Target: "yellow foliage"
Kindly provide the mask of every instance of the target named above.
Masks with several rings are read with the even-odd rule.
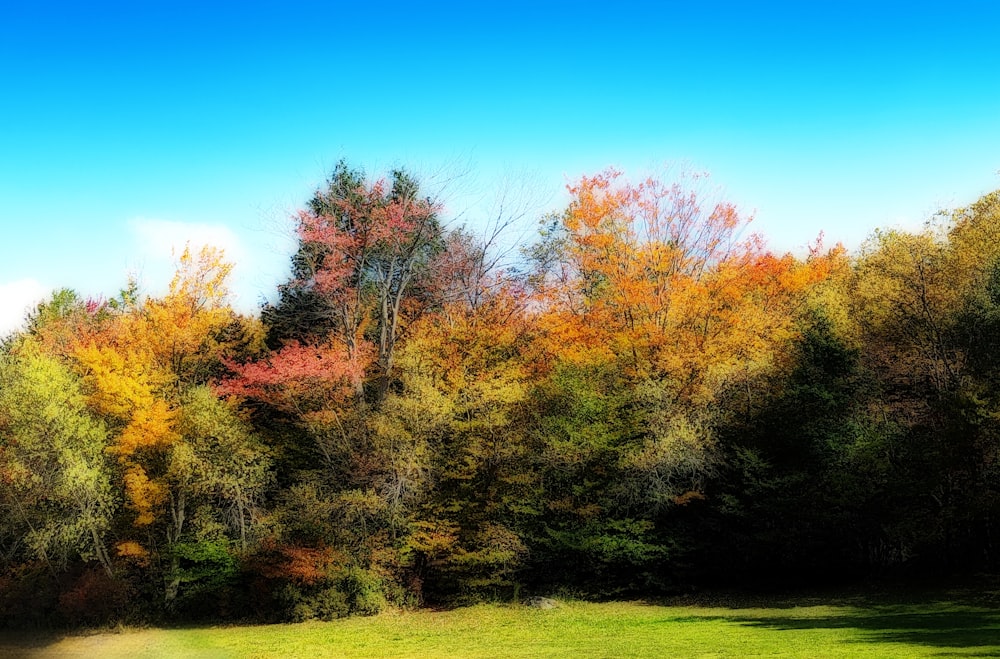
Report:
[[[115,434],[107,452],[116,456],[125,469],[124,484],[126,502],[136,513],[136,526],[152,525],[168,495],[163,457],[185,440],[178,431],[178,410],[182,407],[184,391],[212,379],[222,361],[231,357],[234,350],[252,350],[263,341],[260,323],[239,318],[226,303],[226,280],[233,267],[223,261],[221,251],[206,247],[196,254],[185,248],[166,297],[129,300],[127,304],[107,307],[73,342],[52,343],[51,349],[65,349],[67,358],[83,380],[90,407],[108,419]]]
[[[140,565],[147,565],[150,554],[144,547],[137,542],[133,541],[123,541],[115,544],[116,553],[118,557],[133,561]]]
[[[163,484],[150,480],[144,468],[140,465],[132,464],[127,470],[124,476],[125,491],[131,508],[136,511],[137,516],[134,522],[135,526],[146,526],[155,521],[156,517],[155,513],[157,508],[167,500],[167,490]]]
[[[191,314],[196,315],[199,310],[210,310],[223,308],[229,293],[227,281],[233,266],[224,260],[224,252],[216,247],[204,246],[196,256],[192,255],[188,244],[184,250],[179,260],[178,268],[170,285],[168,299],[187,301],[192,307]]]
[[[110,344],[101,345],[92,343],[77,347],[73,354],[90,392],[89,403],[99,413],[122,419],[128,419],[135,408],[149,405],[154,396],[153,390],[163,383],[163,377],[151,372],[142,352],[126,349]]]
[[[123,458],[131,456],[140,448],[161,447],[167,447],[179,438],[175,428],[176,413],[169,408],[167,402],[161,399],[153,399],[148,406],[135,409],[131,420],[122,431],[119,436],[117,444],[112,450]]]

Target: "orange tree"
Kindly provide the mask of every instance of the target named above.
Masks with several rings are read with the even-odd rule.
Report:
[[[612,169],[571,186],[572,201],[564,213],[549,220],[542,243],[532,249],[538,267],[533,275],[536,317],[541,333],[536,346],[538,429],[543,445],[540,458],[547,475],[550,521],[538,538],[556,551],[577,554],[588,573],[638,574],[637,567],[669,558],[673,541],[659,533],[657,525],[672,508],[700,501],[705,480],[718,464],[717,429],[753,395],[753,382],[780,365],[787,343],[796,334],[795,315],[814,283],[823,280],[842,256],[839,249],[823,254],[818,246],[806,261],[767,253],[757,236],[745,234],[749,220],[728,203],[706,203],[700,195],[679,183],[669,185],[652,178],[633,184]]]

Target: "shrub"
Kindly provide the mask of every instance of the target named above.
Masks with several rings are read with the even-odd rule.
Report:
[[[300,622],[313,619],[317,619],[327,621],[347,616],[350,612],[347,595],[336,587],[330,587],[317,589],[309,588],[302,588],[293,584],[287,584],[282,590],[278,599],[283,604],[289,619],[294,622]]]
[[[355,613],[363,615],[374,615],[384,610],[388,604],[383,580],[371,572],[357,567],[349,567],[345,571],[339,585],[340,589],[344,592],[350,604],[351,613]]]
[[[130,594],[127,584],[114,578],[101,568],[93,567],[84,570],[69,589],[59,594],[57,610],[61,617],[72,626],[109,624],[120,620],[124,615],[130,599]]]

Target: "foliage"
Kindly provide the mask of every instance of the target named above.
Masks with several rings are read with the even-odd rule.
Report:
[[[145,296],[132,281],[113,298],[84,299],[65,288],[30,312],[25,330],[0,344],[0,619],[6,624],[96,624],[118,620],[210,619],[301,620],[376,613],[388,607],[517,598],[522,591],[566,590],[597,597],[662,594],[702,584],[764,585],[1000,568],[1000,286],[1000,192],[933,219],[921,231],[877,231],[855,255],[816,243],[802,256],[771,254],[736,207],[705,194],[703,178],[629,180],[614,169],[578,180],[563,211],[548,215],[517,269],[501,267],[498,220],[491,236],[444,223],[444,209],[403,169],[375,181],[341,162],[295,219],[298,243],[288,280],[257,319],[237,314],[227,300],[229,265],[218,250],[184,251],[166,295]]]
[[[298,217],[299,249],[293,260],[293,280],[282,287],[282,303],[267,314],[277,327],[286,327],[279,340],[331,341],[346,349],[349,362],[359,363],[373,349],[377,371],[373,394],[376,401],[384,397],[391,379],[396,342],[410,320],[417,317],[427,302],[419,293],[430,262],[441,247],[441,229],[438,219],[439,205],[420,194],[418,181],[404,170],[393,170],[390,181],[365,182],[363,173],[339,161],[323,190],[319,190]],[[357,394],[364,394],[358,380]]]
[[[0,358],[0,511],[6,563],[25,558],[38,559],[49,565],[65,568],[71,559],[97,560],[107,571],[111,570],[106,538],[118,503],[112,488],[110,465],[105,454],[109,441],[106,425],[88,413],[79,381],[58,361],[41,353],[36,342],[26,338]]]

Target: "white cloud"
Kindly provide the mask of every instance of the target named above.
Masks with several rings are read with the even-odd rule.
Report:
[[[234,271],[229,281],[231,287],[235,288],[241,280],[241,265],[246,259],[246,251],[238,235],[226,225],[171,221],[139,217],[128,222],[136,244],[134,249],[135,259],[132,268],[144,290],[154,295],[164,293],[174,273],[177,262],[185,247],[189,245],[194,253],[206,245],[223,250],[225,260],[234,265]],[[242,297],[237,290],[233,290],[235,299]]]
[[[0,285],[0,336],[5,336],[14,330],[21,328],[25,319],[26,313],[49,294],[50,290],[34,279],[22,279],[16,281]]]
[[[197,223],[192,223],[143,218],[135,218],[128,223],[139,244],[139,252],[143,257],[174,262],[184,249],[185,245],[190,244],[193,250],[197,250],[204,246],[212,246],[225,250],[226,258],[231,262],[238,261],[243,254],[243,249],[238,236],[228,226]]]

